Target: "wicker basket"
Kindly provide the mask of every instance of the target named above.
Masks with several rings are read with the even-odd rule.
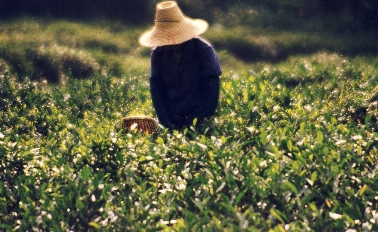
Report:
[[[148,133],[151,134],[156,131],[157,127],[157,125],[156,121],[152,118],[144,116],[131,116],[123,118],[122,127],[122,129],[132,130],[136,130],[135,129],[144,133]]]

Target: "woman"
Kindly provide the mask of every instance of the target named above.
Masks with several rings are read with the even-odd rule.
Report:
[[[208,26],[206,21],[199,19],[192,19],[183,15],[176,2],[172,1],[167,1],[158,4],[156,10],[156,18],[154,27],[141,36],[139,42],[145,46],[154,47],[151,56],[150,85],[150,90],[153,104],[160,124],[171,129],[179,129],[183,127],[191,125],[195,118],[200,120],[214,115],[218,103],[220,86],[219,77],[222,73],[217,55],[212,46],[207,41],[197,36],[204,32]]]

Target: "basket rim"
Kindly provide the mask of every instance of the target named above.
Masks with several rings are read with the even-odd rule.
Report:
[[[156,120],[152,118],[147,116],[126,116],[128,117],[124,117],[123,120],[138,119],[142,119],[151,120],[155,121]]]
[[[128,117],[124,117],[123,120],[123,121],[132,120],[146,120],[151,121],[155,123],[156,123],[156,120],[150,117],[146,116],[126,116]]]
[[[155,131],[156,131],[157,124],[156,120],[150,117],[146,116],[130,116],[123,118],[122,124],[122,128],[125,129],[125,127],[128,131],[135,123],[137,126],[138,130],[148,133],[152,133]],[[139,127],[140,125],[141,127],[141,128]],[[131,125],[130,123],[131,121]]]

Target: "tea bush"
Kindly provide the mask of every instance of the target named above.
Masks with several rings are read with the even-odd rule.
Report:
[[[96,73],[99,69],[99,64],[88,54],[82,51],[78,51],[67,47],[57,46],[46,46],[18,44],[11,43],[5,47],[0,52],[8,63],[12,65],[10,69],[9,65],[7,70],[2,71],[12,71],[12,67],[17,71],[11,73],[29,77],[33,80],[46,80],[51,83],[58,83],[63,80],[67,79],[69,72],[77,78],[86,78]]]
[[[229,51],[233,55],[242,60],[247,61],[262,61],[278,62],[285,59],[294,54],[309,54],[326,51],[330,53],[336,53],[348,56],[362,54],[369,54],[373,55],[377,54],[378,50],[376,45],[373,41],[377,34],[368,32],[363,35],[353,34],[346,32],[342,34],[337,34],[327,31],[312,30],[308,31],[271,29],[236,25],[229,27],[223,27],[218,25],[219,27],[215,26],[211,32],[204,35],[209,39],[216,48]]]
[[[6,72],[19,78],[27,77],[33,80],[46,80],[50,83],[58,83],[71,74],[75,78],[87,78],[96,73],[99,69],[113,76],[122,77],[124,73],[130,71],[142,73],[148,73],[150,49],[144,48],[138,44],[138,37],[146,28],[137,27],[112,21],[93,21],[79,22],[64,20],[52,20],[29,18],[22,18],[2,22],[0,29],[0,57],[6,64]],[[303,21],[304,27],[292,29],[272,28],[268,26],[252,24],[254,17],[248,18],[251,13],[253,17],[257,13],[247,7],[240,10],[249,15],[234,13],[231,21],[237,23],[232,25],[225,23],[223,19],[229,19],[229,15],[219,16],[219,20],[212,23],[208,31],[202,35],[211,42],[219,53],[224,67],[230,67],[231,70],[248,69],[248,65],[252,62],[278,62],[296,54],[309,54],[317,52],[332,52],[346,56],[364,54],[376,55],[378,51],[376,40],[377,32],[368,30],[357,33],[346,31],[335,34],[332,30],[325,28],[313,28],[312,23],[307,21]],[[320,25],[327,22],[318,22],[314,25]],[[277,21],[275,14],[272,20]],[[292,23],[298,24],[298,20]]]
[[[140,33],[140,29],[131,28],[116,22],[112,23],[101,22],[91,23],[81,23],[66,21],[48,21],[26,18],[3,23],[0,29],[0,56],[7,64],[8,72],[21,78],[26,76],[33,80],[46,80],[50,83],[58,83],[67,79],[67,76],[71,75],[75,78],[87,78],[97,72],[100,68],[117,76],[122,76],[125,70],[130,70],[134,68],[130,64],[137,63],[138,68],[143,65],[135,61],[141,59],[146,62],[146,58],[136,58],[140,54],[137,45],[137,38]]]
[[[221,80],[221,94],[217,114],[209,121],[200,126],[194,124],[183,131],[170,131],[163,128],[153,135],[120,131],[116,125],[125,115],[139,114],[155,116],[149,95],[147,74],[141,75],[137,72],[129,72],[119,79],[101,71],[87,79],[76,79],[57,85],[48,85],[31,81],[26,78],[20,82],[7,76],[0,78],[0,219],[0,229],[5,230],[91,230],[117,231],[121,230],[212,231],[234,230],[259,231],[306,231],[355,230],[376,231],[378,227],[378,189],[377,170],[378,138],[376,122],[377,108],[378,59],[369,56],[350,58],[328,53],[320,53],[310,56],[296,56],[276,64],[255,64],[246,69],[226,73]]]

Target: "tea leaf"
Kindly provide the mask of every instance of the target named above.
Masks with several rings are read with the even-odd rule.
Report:
[[[290,152],[291,152],[293,148],[291,140],[288,140],[286,144],[287,144],[287,147]]]
[[[288,181],[287,181],[283,183],[284,185],[296,194],[298,194],[298,191],[295,185]]]
[[[311,179],[312,183],[315,183],[316,180],[318,175],[316,171],[314,171],[311,175]]]
[[[285,223],[285,221],[288,221],[287,217],[281,212],[279,210],[275,209],[271,208],[273,209],[270,209],[270,213],[282,223]]]
[[[259,136],[262,144],[265,145],[266,145],[267,141],[267,132],[263,129],[262,128],[260,135]]]
[[[99,224],[93,221],[88,223],[89,226],[99,230],[101,229],[100,225],[97,225]]]
[[[358,193],[359,196],[362,196],[367,188],[367,185],[366,184],[362,186]]]
[[[319,130],[316,131],[317,139],[318,143],[321,144],[323,143],[324,135],[323,137],[323,132]]]
[[[83,180],[84,181],[88,181],[91,173],[89,168],[86,166],[84,166],[81,172],[81,177]]]
[[[78,198],[77,197],[75,203],[77,208],[80,210],[82,210],[84,207],[84,205],[82,201]]]

